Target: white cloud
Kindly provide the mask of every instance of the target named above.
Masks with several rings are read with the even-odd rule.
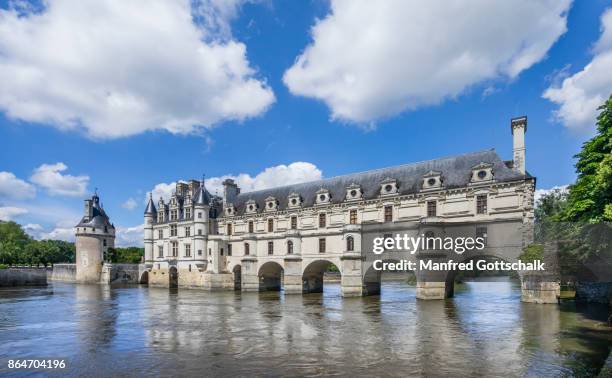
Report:
[[[17,178],[13,173],[9,172],[0,172],[0,198],[23,199],[29,199],[35,197],[36,191],[34,186],[27,182],[23,180]]]
[[[281,186],[322,179],[322,171],[313,164],[306,162],[294,162],[288,165],[283,164],[267,168],[261,172],[254,176],[245,173],[241,173],[237,175],[226,175],[206,179],[206,187],[208,191],[214,194],[223,195],[223,190],[222,182],[226,179],[233,179],[238,185],[242,192],[247,192]],[[161,196],[166,202],[170,197],[175,189],[176,183],[161,183],[156,185],[153,190],[153,197],[156,202]],[[148,202],[148,194],[144,200]]]
[[[608,9],[601,18],[602,27],[602,33],[593,50],[594,56],[590,63],[585,66],[582,70],[564,79],[560,85],[553,85],[544,92],[543,97],[558,105],[559,109],[554,112],[554,116],[568,128],[580,132],[591,133],[595,131],[596,118],[598,113],[597,108],[607,100],[612,90],[612,9]]]
[[[14,218],[28,213],[28,210],[27,210],[23,208],[11,206],[7,206],[3,207],[0,207],[0,220],[6,221],[10,221],[15,219]]]
[[[124,202],[121,206],[126,209],[131,210],[135,209],[138,205],[135,199],[134,199],[130,197],[129,199]]]
[[[236,2],[169,0],[135,1],[87,0],[75,2],[68,0],[48,0],[41,11],[35,12],[16,8],[0,10],[0,108],[10,117],[27,121],[50,124],[61,129],[80,130],[95,138],[117,138],[154,130],[166,130],[173,133],[194,132],[226,120],[243,120],[263,113],[275,100],[272,90],[263,80],[257,78],[246,57],[246,46],[228,36],[219,37],[220,29],[229,25],[226,20],[235,14]],[[199,18],[203,21],[199,27],[192,21]]]
[[[116,232],[115,246],[119,247],[125,247],[136,246],[141,247],[143,246],[144,230],[144,225],[141,224],[137,226],[131,227],[117,227]]]
[[[323,101],[331,110],[332,118],[365,124],[408,110],[439,103],[447,98],[456,97],[471,86],[488,80],[511,79],[544,58],[549,49],[566,30],[566,15],[572,0],[464,1],[404,1],[331,0],[331,13],[312,27],[312,42],[285,73],[283,80],[293,94],[315,98]]]
[[[42,187],[46,188],[51,195],[82,196],[86,193],[89,177],[84,175],[80,176],[65,175],[61,173],[69,168],[64,163],[60,162],[55,164],[44,164],[34,170],[34,172],[30,179],[34,183]]]
[[[549,189],[536,189],[535,193],[534,194],[534,204],[537,205],[539,200],[545,195],[546,195],[552,192],[557,191],[563,194],[567,194],[569,190],[569,185],[562,185],[560,186],[555,186]]]
[[[75,242],[75,231],[73,227],[56,227],[48,232],[39,232],[36,238],[40,240],[61,240],[71,242]]]

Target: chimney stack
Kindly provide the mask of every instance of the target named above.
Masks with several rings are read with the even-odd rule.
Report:
[[[520,116],[522,117],[511,118],[511,130],[513,138],[513,168],[524,175],[526,171],[525,166],[525,134],[527,130],[527,116]]]
[[[233,179],[227,179],[222,182],[224,189],[224,205],[228,204],[229,203],[233,203],[236,197],[240,192],[240,190],[237,185],[234,181]]]

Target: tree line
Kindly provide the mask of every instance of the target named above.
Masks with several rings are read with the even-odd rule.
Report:
[[[584,276],[590,266],[603,262],[612,263],[612,94],[605,103],[599,107],[600,113],[597,119],[597,132],[595,136],[584,143],[581,150],[575,157],[577,161],[575,165],[577,176],[576,182],[566,190],[556,189],[544,195],[539,199],[535,209],[535,243],[525,249],[521,259],[532,260],[545,258],[544,243],[553,242],[557,245],[557,257],[561,276],[571,280]]]
[[[59,240],[35,240],[23,230],[22,226],[15,222],[11,221],[0,221],[0,268],[5,268],[11,266],[43,266],[47,267],[56,263],[75,263],[75,243]],[[109,248],[106,259],[115,263],[140,263],[145,249],[137,247],[128,247],[126,248]]]

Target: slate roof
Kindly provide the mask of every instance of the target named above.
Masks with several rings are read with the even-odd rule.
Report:
[[[94,194],[92,197],[92,216],[90,220],[87,216],[83,217],[76,227],[96,227],[101,228],[106,227],[114,229],[114,225],[110,222],[109,218],[100,204],[98,195]]]
[[[302,198],[302,207],[310,207],[314,205],[317,191],[323,188],[329,191],[332,203],[340,203],[345,200],[346,188],[353,183],[361,187],[363,199],[371,199],[379,197],[382,181],[388,178],[397,179],[399,195],[413,194],[419,191],[423,176],[430,171],[436,171],[441,172],[444,189],[464,187],[469,183],[472,172],[472,168],[482,162],[492,164],[494,177],[497,182],[501,182],[519,180],[531,177],[528,173],[524,175],[506,166],[494,149],[442,158],[356,173],[315,181],[278,187],[239,194],[233,202],[238,214],[244,214],[246,201],[253,200],[257,203],[259,209],[265,209],[265,199],[270,196],[279,201],[279,210],[287,209],[288,203],[288,196],[294,192],[299,194]]]
[[[150,215],[155,215],[157,212],[157,210],[154,204],[152,197],[152,195],[151,194],[144,213],[145,215],[152,214]]]

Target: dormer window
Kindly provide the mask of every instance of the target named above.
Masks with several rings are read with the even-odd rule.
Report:
[[[297,193],[293,192],[288,197],[288,207],[291,208],[296,208],[301,206],[302,202],[301,196]]]
[[[319,204],[326,204],[330,202],[331,196],[328,190],[322,188],[316,192],[316,203]]]
[[[274,211],[278,209],[278,202],[274,197],[270,196],[271,197],[266,198],[265,203],[266,201],[266,211]]]
[[[381,196],[395,195],[398,191],[398,187],[397,180],[389,177],[382,181],[381,186]]]
[[[346,196],[346,200],[357,200],[362,198],[362,196],[361,187],[358,185],[354,183],[347,187]]]
[[[246,202],[246,213],[252,214],[250,213],[256,213],[257,209],[257,205],[255,201],[254,200],[250,200]]]
[[[233,205],[232,204],[228,204],[225,210],[226,215],[229,216],[233,216],[235,213],[235,209]]]
[[[472,172],[471,181],[473,183],[478,182],[489,181],[494,179],[493,169],[493,165],[489,163],[482,162],[472,168]]]
[[[427,172],[423,177],[422,186],[422,190],[437,189],[441,188],[443,183],[441,172],[431,170],[431,171]]]

